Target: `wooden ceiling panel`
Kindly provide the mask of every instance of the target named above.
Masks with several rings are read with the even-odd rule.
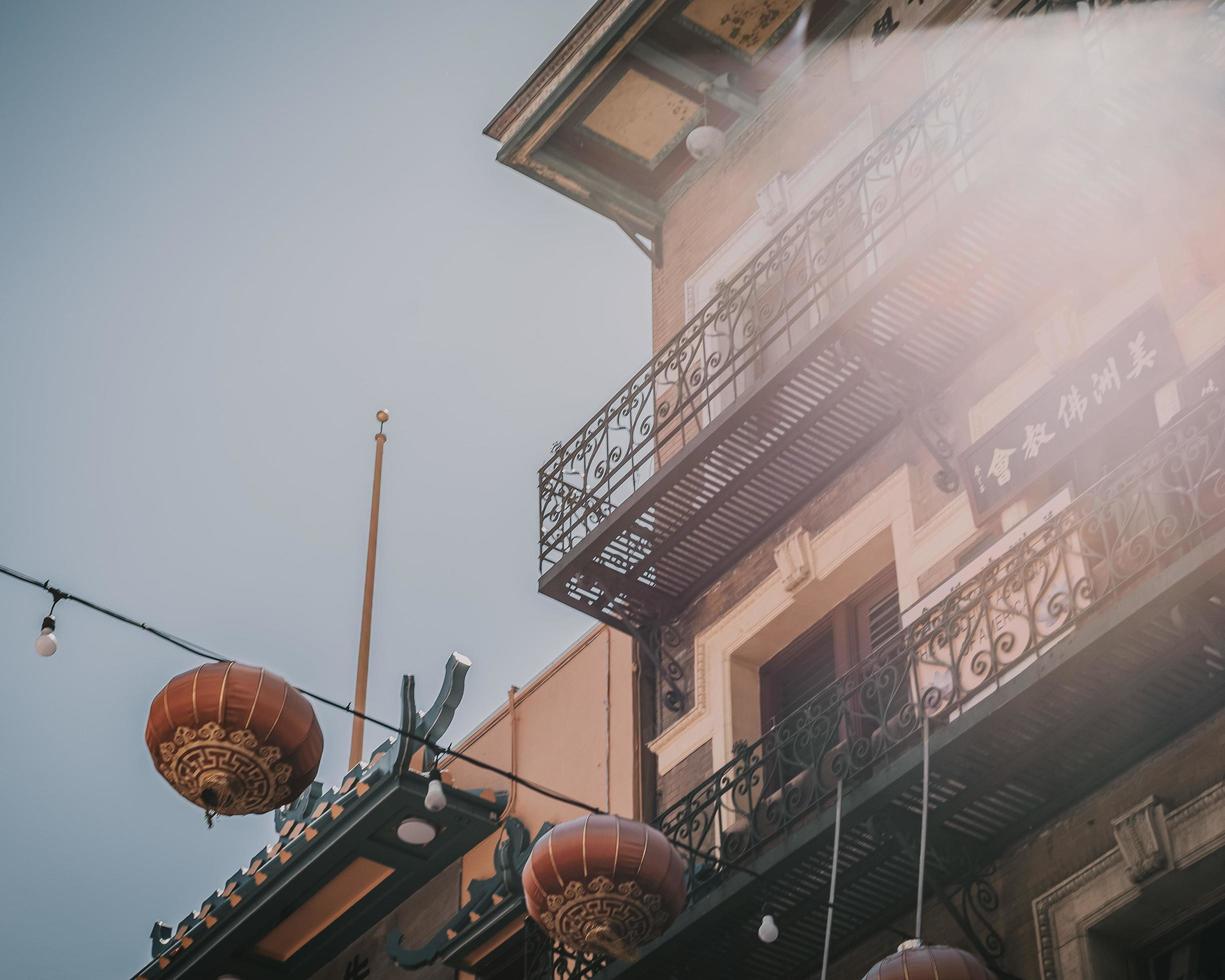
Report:
[[[673,88],[637,69],[631,69],[625,72],[582,121],[582,128],[652,170],[685,138],[704,111],[700,104]]]
[[[680,13],[681,20],[688,26],[707,36],[726,49],[751,61],[755,61],[767,52],[789,29],[803,4],[803,0],[691,0]]]

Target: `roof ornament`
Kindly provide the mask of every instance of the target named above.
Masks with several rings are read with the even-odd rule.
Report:
[[[464,695],[466,675],[472,665],[470,660],[458,652],[452,652],[446,660],[442,685],[431,707],[424,713],[416,711],[415,688],[415,675],[403,675],[401,687],[401,730],[413,733],[411,738],[401,738],[397,758],[397,771],[405,771],[410,765],[419,743],[425,748],[420,771],[428,771],[434,768],[439,755],[434,748],[444,736]]]

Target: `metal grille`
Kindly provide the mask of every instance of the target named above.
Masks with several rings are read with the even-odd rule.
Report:
[[[587,980],[597,974],[606,963],[601,958],[585,954],[577,954],[558,944],[530,918],[523,923],[523,948],[524,952],[523,973],[525,980]]]

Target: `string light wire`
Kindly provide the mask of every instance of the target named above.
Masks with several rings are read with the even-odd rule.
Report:
[[[609,815],[607,811],[549,788],[519,775],[450,747],[442,747],[431,740],[332,699],[297,686],[298,693],[319,703],[353,716],[428,748],[440,758],[450,757],[499,776],[549,799],[598,815]],[[58,602],[74,602],[121,623],[149,633],[166,642],[195,656],[217,663],[232,663],[232,659],[202,646],[75,594],[58,589],[49,580],[42,580],[1,564],[0,574],[47,592]],[[727,860],[715,854],[707,854],[682,842],[670,841],[679,849],[757,878],[762,877],[758,872]]]

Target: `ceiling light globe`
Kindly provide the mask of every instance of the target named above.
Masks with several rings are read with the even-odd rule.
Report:
[[[717,127],[709,125],[701,125],[694,128],[686,138],[686,149],[693,158],[700,162],[712,160],[720,156],[724,151],[726,144],[726,136],[722,130]]]

